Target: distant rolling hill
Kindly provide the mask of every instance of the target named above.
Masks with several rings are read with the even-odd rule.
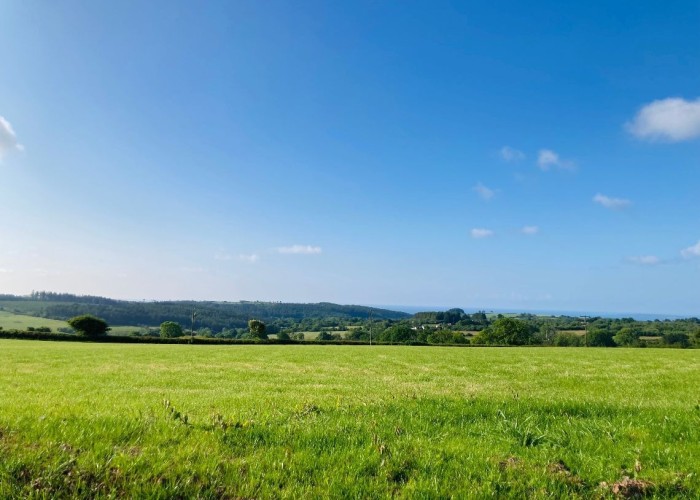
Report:
[[[30,296],[0,295],[0,309],[16,313],[60,320],[64,320],[80,314],[90,314],[103,318],[111,325],[134,325],[157,326],[164,321],[175,321],[186,326],[190,325],[192,312],[196,311],[196,322],[198,327],[208,327],[214,330],[245,327],[248,320],[253,318],[268,322],[279,320],[294,320],[334,318],[351,320],[368,318],[371,314],[372,319],[401,319],[411,317],[407,313],[357,305],[340,305],[326,302],[305,304],[273,302],[249,302],[171,301],[141,302],[116,300],[102,297],[82,296],[44,292],[35,292]]]

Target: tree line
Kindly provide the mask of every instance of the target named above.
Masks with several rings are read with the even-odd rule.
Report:
[[[487,314],[484,310],[468,313],[461,309],[419,312],[414,315],[361,306],[341,306],[329,303],[301,304],[254,302],[204,302],[186,301],[145,303],[113,300],[106,298],[34,291],[29,297],[0,296],[0,307],[13,310],[13,304],[22,306],[14,310],[22,313],[67,320],[87,315],[113,325],[141,325],[131,335],[158,337],[192,336],[216,339],[264,340],[270,335],[277,339],[370,342],[397,344],[549,345],[556,346],[645,347],[649,346],[694,347],[700,343],[700,318],[669,320],[640,321],[630,318],[579,317],[565,315],[555,316]],[[58,329],[66,333],[76,331],[76,328]]]
[[[213,331],[247,329],[248,320],[255,318],[265,321],[272,332],[297,323],[310,330],[333,326],[345,322],[352,322],[360,318],[401,319],[411,317],[407,313],[357,305],[341,305],[328,303],[299,304],[275,302],[260,302],[242,301],[238,302],[162,301],[146,302],[124,301],[92,296],[81,296],[50,292],[33,292],[28,296],[0,295],[0,307],[13,312],[63,320],[84,314],[88,314],[105,319],[109,324],[157,327],[164,321],[174,321],[184,325],[190,325],[192,312],[196,311],[196,328],[207,328]]]

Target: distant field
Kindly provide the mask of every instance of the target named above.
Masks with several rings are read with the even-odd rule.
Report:
[[[67,323],[64,321],[17,314],[0,310],[0,327],[6,330],[12,329],[25,330],[29,327],[40,327],[45,326],[50,328],[54,331],[56,331],[60,328],[68,327]]]
[[[558,333],[573,334],[579,336],[584,336],[586,335],[586,331],[584,330],[557,330]]]
[[[320,332],[316,331],[306,331],[302,332],[299,332],[304,334],[304,340],[314,340],[319,336]],[[343,335],[343,336],[351,331],[352,330],[327,330],[332,334],[338,334]]]
[[[65,328],[69,326],[65,321],[38,317],[18,314],[0,310],[0,327],[6,330],[16,329],[19,330],[25,330],[30,327],[36,328],[44,326],[52,329],[52,331],[57,332],[59,328]],[[141,327],[129,326],[113,326],[109,333],[116,335],[128,335],[135,331],[140,331]]]
[[[81,496],[278,498],[377,497],[442,498],[456,496],[587,498],[612,495],[613,489],[638,488],[654,496],[686,498],[700,497],[700,400],[700,350],[645,349],[464,348],[365,346],[199,346],[82,344],[0,340],[0,498]]]

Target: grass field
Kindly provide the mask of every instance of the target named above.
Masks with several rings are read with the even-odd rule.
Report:
[[[68,327],[67,323],[63,321],[52,319],[16,314],[11,312],[0,310],[0,327],[6,330],[16,329],[19,330],[25,330],[29,327],[40,327],[45,326],[51,328],[53,332],[59,329]]]
[[[651,349],[473,348],[361,346],[202,346],[83,344],[0,340],[0,497],[112,496],[273,498],[378,497],[610,497],[638,490],[656,497],[697,498],[700,494],[700,351]]]
[[[40,327],[49,327],[54,332],[59,331],[59,328],[66,328],[69,326],[65,321],[32,316],[19,314],[7,311],[0,310],[0,327],[6,330],[11,330],[15,329],[24,331],[31,327],[35,328]],[[115,335],[129,335],[136,331],[140,331],[141,327],[131,326],[112,326],[109,333]]]

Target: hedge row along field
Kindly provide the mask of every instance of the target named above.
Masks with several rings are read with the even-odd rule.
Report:
[[[515,348],[440,349],[381,346],[247,346],[131,345],[0,340],[0,497],[112,496],[269,498],[511,496],[579,498],[643,495],[684,498],[700,497],[700,350],[679,350]]]

